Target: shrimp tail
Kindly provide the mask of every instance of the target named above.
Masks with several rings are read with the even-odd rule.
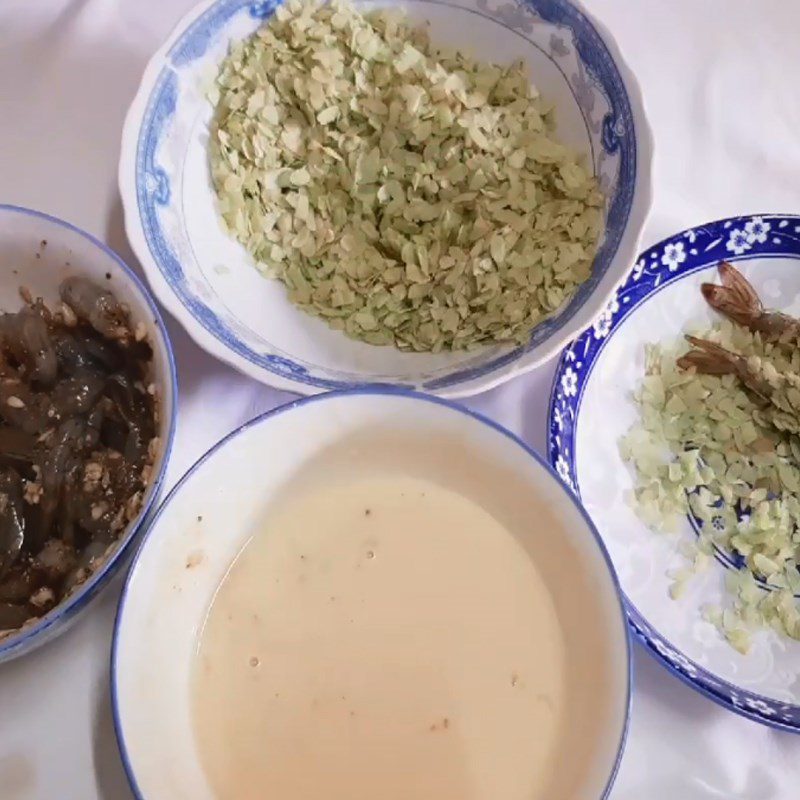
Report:
[[[764,314],[763,304],[750,283],[745,279],[743,275],[730,264],[723,261],[719,265],[718,269],[722,285],[707,283],[702,284],[701,289],[703,295],[709,305],[722,315],[743,326],[756,330],[760,321]]]
[[[739,354],[732,352],[713,342],[688,335],[685,337],[693,348],[677,360],[678,367],[685,370],[694,369],[697,373],[716,376],[729,375],[735,375],[741,382],[759,402],[769,402],[772,392],[769,383],[749,368],[747,359]]]
[[[686,339],[694,348],[679,358],[676,363],[680,368],[686,370],[693,368],[699,373],[710,375],[721,375],[732,374],[741,375],[744,366],[741,362],[741,357],[710,341],[687,335]]]
[[[784,313],[767,311],[759,297],[752,286],[737,269],[727,262],[721,262],[718,268],[722,285],[704,283],[701,287],[702,294],[711,307],[727,318],[761,335],[768,341],[786,343],[794,347],[800,334],[800,321]]]

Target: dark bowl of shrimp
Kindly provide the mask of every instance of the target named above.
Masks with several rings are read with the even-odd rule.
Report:
[[[0,663],[28,652],[61,634],[124,563],[160,492],[173,439],[177,393],[174,358],[169,337],[156,304],[140,280],[111,249],[82,230],[57,218],[22,207],[0,205]]]

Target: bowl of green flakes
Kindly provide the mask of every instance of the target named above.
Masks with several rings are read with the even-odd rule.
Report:
[[[652,140],[639,89],[609,34],[572,1],[532,0],[491,4],[484,0],[416,0],[400,5],[376,3],[216,0],[191,11],[152,60],[125,120],[119,176],[128,236],[158,298],[205,350],[269,385],[305,393],[377,383],[399,385],[453,397],[475,394],[541,364],[602,313],[634,257],[651,199]]]

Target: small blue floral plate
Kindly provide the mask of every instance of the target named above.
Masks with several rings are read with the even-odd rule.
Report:
[[[671,672],[702,693],[739,714],[774,727],[800,732],[800,644],[767,631],[754,634],[752,650],[746,655],[738,654],[701,615],[703,605],[723,602],[725,574],[730,565],[721,559],[691,580],[681,600],[670,600],[668,571],[686,564],[678,550],[682,537],[696,536],[688,518],[677,535],[653,533],[639,520],[625,499],[634,479],[619,455],[618,441],[638,416],[631,395],[643,376],[645,343],[675,341],[686,327],[712,321],[715,316],[700,294],[700,283],[716,280],[716,266],[721,260],[734,261],[768,306],[800,317],[800,216],[764,215],[724,219],[677,234],[644,252],[601,316],[562,353],[550,399],[548,430],[548,458],[565,484],[578,496],[598,529],[620,578],[632,632]]]
[[[204,349],[254,378],[282,389],[307,393],[379,383],[418,389],[445,396],[465,396],[494,387],[554,357],[565,344],[596,317],[634,259],[651,198],[652,140],[636,79],[624,63],[611,35],[573,0],[404,0],[401,4],[413,22],[429,22],[434,40],[466,49],[479,58],[502,63],[524,58],[536,87],[554,105],[559,137],[587,159],[607,197],[605,228],[591,276],[557,315],[538,326],[525,346],[499,345],[461,353],[404,353],[390,347],[374,347],[351,339],[291,305],[281,283],[261,277],[244,248],[230,237],[219,222],[207,161],[208,126],[213,110],[206,92],[231,43],[252,34],[276,10],[278,0],[207,0],[186,16],[148,65],[123,131],[119,177],[127,233],[156,296]],[[397,0],[355,0],[360,6],[393,5]]]

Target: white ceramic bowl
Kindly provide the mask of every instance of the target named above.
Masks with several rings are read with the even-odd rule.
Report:
[[[74,275],[85,276],[110,288],[120,300],[128,304],[134,323],[144,322],[154,353],[152,378],[157,387],[161,404],[159,435],[161,443],[153,471],[153,479],[144,499],[140,513],[121,535],[116,548],[101,567],[67,599],[34,624],[0,640],[0,662],[19,656],[47,642],[65,630],[121,565],[133,539],[142,526],[159,493],[172,442],[176,401],[176,376],[171,345],[158,309],[141,282],[113,251],[90,235],[64,221],[36,211],[8,205],[0,205],[0,311],[17,311],[22,305],[19,290],[24,284],[35,297],[42,296],[49,305],[58,301],[58,286],[64,278]]]
[[[149,64],[124,126],[119,178],[128,236],[158,298],[205,350],[259,380],[282,389],[307,393],[374,383],[401,385],[452,397],[469,395],[495,386],[546,361],[595,318],[636,257],[640,235],[651,200],[652,140],[636,79],[624,63],[610,33],[570,0],[411,0],[401,3],[413,20],[430,21],[434,39],[463,47],[479,57],[504,63],[524,57],[537,87],[555,105],[559,137],[587,156],[609,200],[605,232],[592,275],[561,313],[538,327],[525,347],[496,346],[469,353],[415,354],[358,343],[292,306],[280,282],[263,279],[242,247],[224,231],[218,219],[206,156],[207,131],[213,110],[205,95],[209,77],[225,56],[230,42],[252,34],[278,3],[249,0],[211,0],[190,11]]]
[[[554,601],[567,646],[567,668],[570,672],[566,730],[558,752],[558,770],[568,770],[576,752],[589,767],[583,791],[569,800],[595,800],[606,797],[617,768],[625,736],[630,698],[630,652],[617,583],[605,551],[583,510],[534,452],[500,426],[467,410],[427,395],[378,388],[323,395],[295,402],[257,418],[220,442],[190,470],[162,505],[135,560],[120,601],[112,653],[112,690],[115,724],[125,766],[133,789],[139,800],[207,800],[213,796],[198,759],[191,721],[191,675],[199,632],[216,589],[233,560],[282,486],[316,455],[365,431],[381,436],[407,432],[453,437],[475,454],[473,480],[499,469],[511,477],[502,489],[523,501],[534,493],[545,501],[564,530],[560,537],[532,518],[521,543],[533,557]],[[597,735],[583,751],[576,740],[577,733],[594,725]],[[601,698],[606,711],[590,710],[595,698]]]

